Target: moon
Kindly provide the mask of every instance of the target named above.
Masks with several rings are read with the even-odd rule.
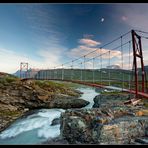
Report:
[[[101,22],[104,22],[105,19],[103,18],[101,18]]]

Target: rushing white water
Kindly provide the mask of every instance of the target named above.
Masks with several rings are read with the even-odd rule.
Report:
[[[7,129],[0,133],[0,144],[39,144],[47,140],[47,139],[56,137],[60,135],[60,124],[59,124],[52,126],[51,125],[52,120],[56,118],[59,118],[62,112],[66,111],[62,109],[41,109],[39,110],[38,110],[34,113],[27,116],[28,117],[21,118],[16,121],[9,127]],[[94,88],[88,87],[81,87],[76,89],[78,90],[84,93],[85,94],[82,94],[81,98],[90,102],[85,108],[91,108],[93,104],[93,98],[99,93],[96,93]]]
[[[93,99],[96,95],[100,94],[96,92],[95,89],[96,88],[87,87],[84,87],[76,89],[84,93],[81,97],[83,99],[90,102],[87,106],[83,107],[86,108],[92,108],[92,107],[94,103]]]
[[[29,115],[25,118],[23,118],[19,119],[15,122],[9,127],[0,134],[0,144],[38,144],[42,142],[47,140],[49,138],[53,138],[59,135],[60,133],[59,129],[60,125],[50,126],[51,123],[53,119],[57,118],[60,116],[61,112],[64,112],[64,110],[60,109],[41,109],[37,111],[35,111],[37,112],[30,115]],[[28,135],[29,137],[26,136]]]

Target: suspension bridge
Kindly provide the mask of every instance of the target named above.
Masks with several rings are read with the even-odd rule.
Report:
[[[131,30],[108,43],[85,54],[79,57],[55,67],[48,69],[43,69],[36,72],[32,74],[28,69],[28,63],[20,63],[20,78],[25,79],[48,80],[52,80],[65,81],[82,84],[91,86],[95,87],[106,88],[118,89],[124,91],[135,94],[135,98],[143,97],[148,99],[148,84],[147,80],[148,74],[148,66],[145,66],[146,60],[146,56],[145,44],[143,47],[143,40],[145,43],[148,38],[147,36],[148,32],[137,30]],[[22,73],[23,70],[26,70],[26,72]]]

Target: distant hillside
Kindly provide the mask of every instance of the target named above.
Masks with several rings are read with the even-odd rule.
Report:
[[[111,69],[103,68],[101,69],[102,73],[102,77],[106,78],[104,79],[108,78],[109,74],[107,73],[111,73],[111,77],[114,79],[118,79],[119,77],[119,80],[122,76],[121,75],[122,71],[123,73],[124,71],[125,79],[128,79],[128,75],[131,74],[131,71],[127,70],[123,69],[125,70],[123,70],[117,67],[113,68],[112,66]],[[52,78],[53,76],[53,70],[48,70],[32,69],[30,68],[28,71],[27,77],[29,78],[33,78],[36,74],[37,78],[38,76],[41,77],[44,75],[45,75],[45,76],[51,74],[46,71],[51,71]],[[92,73],[93,69],[82,69],[83,72],[82,72],[84,76],[84,71],[86,71],[85,75],[86,77],[86,79],[88,79],[92,80]],[[81,74],[81,70],[79,69],[74,69],[73,72],[73,78],[78,79],[80,79]],[[70,69],[68,70],[69,69],[64,69],[65,77],[65,78],[69,78],[69,80],[71,75],[71,71]],[[94,76],[95,79],[100,79],[101,75],[100,77],[100,71],[99,69],[95,69],[94,72],[95,73]],[[62,70],[60,69],[56,69],[55,74],[57,78],[61,78],[62,72]],[[16,71],[13,75],[19,77],[20,77],[20,70]],[[24,71],[22,71],[22,77],[26,77],[26,72]],[[146,64],[145,69],[148,74],[148,65],[147,66]],[[43,74],[42,70],[43,71],[46,73]]]
[[[5,76],[15,77],[15,75],[6,73],[4,72],[0,72],[0,78],[7,77]]]
[[[20,70],[19,70],[14,73],[12,74],[15,76],[20,77]],[[22,74],[25,74],[25,71],[22,71]]]
[[[34,77],[35,73],[36,75],[37,73],[40,69],[31,69],[31,67],[28,71],[28,73],[25,72],[27,71],[22,71],[21,73],[22,77],[26,77],[24,76],[28,75],[26,76],[31,78]],[[19,77],[20,77],[20,70],[16,71],[13,75]]]

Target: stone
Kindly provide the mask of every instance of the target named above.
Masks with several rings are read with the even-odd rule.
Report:
[[[98,108],[102,106],[105,106],[107,104],[111,104],[113,106],[115,104],[121,103],[122,105],[123,101],[124,101],[128,100],[133,97],[133,95],[124,93],[112,93],[114,94],[110,93],[112,94],[102,94],[95,96],[94,100],[93,98],[94,102],[93,108]]]
[[[76,91],[73,90],[66,87],[62,87],[59,89],[59,87],[55,85],[44,88],[40,87],[40,85],[36,84],[34,80],[29,81],[25,80],[23,82],[25,83],[23,83],[18,79],[19,80],[12,82],[14,83],[5,83],[4,77],[3,80],[0,84],[0,131],[4,129],[10,122],[15,120],[23,114],[28,111],[37,109],[46,108],[57,108],[55,107],[62,108],[69,108],[74,107],[76,108],[83,107],[89,103],[88,101],[78,99],[79,95],[80,97],[80,92]],[[65,94],[69,94],[70,95],[65,95]]]
[[[73,91],[79,94],[83,94],[84,93],[78,90],[75,90]]]
[[[146,110],[140,110],[135,113],[136,116],[148,116],[148,110],[144,109]]]
[[[67,98],[67,95],[66,98],[62,97],[63,98],[57,98],[50,101],[49,106],[51,108],[60,108],[65,109],[76,108],[80,108],[84,107],[89,104],[89,102],[85,100],[81,99],[73,98]]]
[[[32,90],[33,88],[27,85],[23,85],[23,87],[28,88],[26,89]]]
[[[27,111],[29,111],[29,108],[24,108],[25,113]]]
[[[60,124],[60,118],[56,118],[52,120],[51,125],[52,126],[59,124]]]
[[[145,131],[145,136],[147,136],[148,138],[148,128],[146,128]]]
[[[43,101],[45,101],[49,98],[48,93],[47,95],[43,95],[41,96],[37,95],[37,98]]]
[[[148,117],[145,116],[139,117],[134,116],[127,113],[128,114],[122,114],[121,111],[116,108],[94,108],[90,109],[69,109],[65,111],[65,112],[61,114],[61,133],[60,133],[69,143],[74,144],[130,144],[133,140],[140,136],[144,136],[145,132],[148,127]],[[109,112],[110,114],[107,113]]]
[[[136,142],[143,144],[148,144],[148,137],[143,137],[135,139],[135,143]]]

